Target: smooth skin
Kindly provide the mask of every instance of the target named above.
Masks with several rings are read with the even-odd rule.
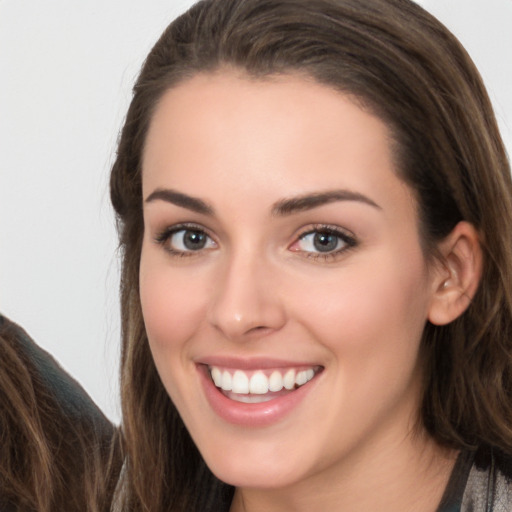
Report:
[[[410,189],[397,176],[387,125],[341,93],[305,77],[289,75],[253,80],[234,70],[225,69],[209,74],[200,74],[167,91],[156,110],[148,133],[143,161],[144,235],[140,271],[141,303],[150,346],[160,377],[209,467],[221,479],[237,487],[231,511],[436,511],[457,454],[438,447],[417,424],[421,376],[420,341],[425,322],[448,323],[463,312],[478,284],[481,262],[477,235],[472,226],[462,221],[440,247],[443,261],[426,259],[420,243],[416,202]],[[309,392],[287,415],[270,425],[243,428],[219,417],[209,404],[200,381],[197,364],[210,357],[282,359],[294,363],[322,365],[323,371],[308,384]],[[324,193],[331,193],[330,200],[311,201]],[[289,199],[309,197],[301,203]]]

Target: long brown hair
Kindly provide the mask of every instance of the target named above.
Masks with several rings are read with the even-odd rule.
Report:
[[[35,345],[20,327],[0,315],[0,510],[26,512],[105,512],[109,511],[121,464],[120,448],[115,429],[95,406],[78,384],[63,372],[49,355]]]
[[[230,488],[206,483],[206,477],[214,482],[160,381],[149,351],[140,305],[138,275],[143,230],[141,157],[151,117],[165,91],[192,76],[232,66],[255,78],[284,73],[300,73],[345,93],[387,123],[392,135],[398,175],[415,191],[419,207],[420,226],[426,257],[435,257],[435,246],[461,219],[472,223],[479,230],[484,256],[484,270],[481,285],[465,315],[445,327],[426,324],[423,339],[425,374],[420,420],[437,443],[455,448],[472,448],[485,443],[512,453],[512,187],[509,165],[490,102],[478,72],[458,40],[439,22],[410,0],[205,0],[198,3],[169,26],[149,54],[136,83],[111,175],[111,199],[117,215],[122,255],[121,303],[123,336],[121,365],[123,422],[127,451],[125,490],[132,510],[208,510],[194,499],[209,489],[229,495]]]

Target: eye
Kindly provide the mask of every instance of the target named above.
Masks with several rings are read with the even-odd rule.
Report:
[[[356,241],[354,237],[338,228],[323,226],[319,226],[300,235],[299,239],[290,246],[290,251],[307,253],[308,257],[332,257],[356,245]]]
[[[164,246],[166,250],[175,255],[189,255],[192,253],[215,248],[216,244],[212,238],[201,228],[193,226],[176,226],[167,229],[156,237],[156,241],[160,244]]]

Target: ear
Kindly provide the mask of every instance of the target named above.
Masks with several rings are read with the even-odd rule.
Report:
[[[478,234],[473,225],[461,220],[452,231],[439,245],[440,258],[433,271],[433,292],[429,310],[428,318],[430,322],[436,325],[445,325],[451,322],[461,315],[468,307],[477,290],[480,281],[482,270],[482,252]]]

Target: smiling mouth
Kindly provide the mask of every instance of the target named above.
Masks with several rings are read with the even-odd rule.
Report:
[[[239,369],[225,369],[215,366],[207,366],[213,382],[223,395],[232,400],[245,403],[260,403],[272,400],[290,393],[310,382],[324,368],[320,366],[315,366],[299,368],[289,368],[285,370],[261,370],[247,371]]]

